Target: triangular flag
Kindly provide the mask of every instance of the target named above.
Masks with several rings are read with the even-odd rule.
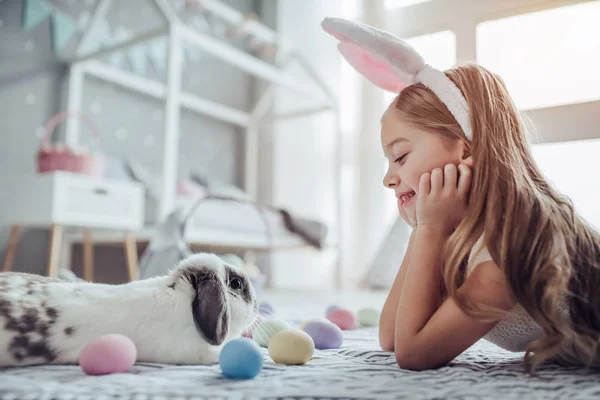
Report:
[[[51,7],[43,0],[24,0],[22,20],[22,27],[25,31],[29,31],[33,29],[46,18],[51,14]]]
[[[110,27],[107,21],[102,19],[97,22],[94,28],[91,32],[89,32],[88,40],[82,44],[81,55],[86,55],[96,51],[102,48],[106,39],[111,37]]]
[[[76,31],[76,22],[70,17],[59,12],[55,12],[52,16],[52,44],[55,52],[59,53],[69,41]]]
[[[122,67],[125,57],[122,51],[114,51],[109,54],[106,58],[108,63],[113,66],[118,68]],[[118,42],[114,36],[110,33],[110,29],[107,30],[107,35],[103,38],[102,43],[102,47],[108,47]]]
[[[107,56],[107,60],[109,64],[115,67],[119,68],[123,66],[123,63],[125,59],[125,56],[119,51],[115,51]]]

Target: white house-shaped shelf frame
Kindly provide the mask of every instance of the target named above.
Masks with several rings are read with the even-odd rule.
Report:
[[[157,221],[161,221],[174,209],[176,192],[180,115],[180,107],[239,126],[245,134],[245,164],[244,189],[253,199],[257,198],[259,130],[272,103],[275,87],[280,86],[312,99],[323,98],[323,104],[309,109],[303,109],[273,117],[276,119],[301,117],[329,111],[335,114],[336,153],[334,157],[335,193],[336,210],[341,208],[341,136],[339,114],[336,98],[307,60],[282,41],[274,31],[257,21],[248,22],[242,13],[216,0],[201,0],[202,12],[212,13],[233,26],[244,24],[243,30],[264,42],[276,45],[280,60],[274,65],[225,43],[185,24],[167,0],[147,0],[156,6],[165,21],[164,27],[139,35],[120,43],[86,54],[84,52],[92,33],[111,5],[112,0],[102,0],[97,3],[88,26],[76,48],[75,56],[70,62],[67,108],[73,112],[81,111],[84,79],[86,74],[112,83],[133,91],[164,101],[165,112],[162,177]],[[264,91],[249,113],[182,91],[183,49],[184,44],[194,46],[223,61],[234,65],[252,75],[269,82]],[[166,84],[108,65],[97,58],[162,37],[168,37]],[[286,67],[293,62],[297,62],[315,86],[309,87],[286,74]],[[66,144],[72,146],[78,143],[80,123],[77,119],[68,119],[66,123]],[[338,287],[341,283],[340,256],[341,215],[338,210],[335,220],[337,252],[336,279]]]

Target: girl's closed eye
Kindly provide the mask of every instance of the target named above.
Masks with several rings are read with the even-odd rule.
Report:
[[[409,153],[405,153],[405,154],[399,157],[393,162],[398,163],[402,164],[403,163],[405,159],[408,154]]]

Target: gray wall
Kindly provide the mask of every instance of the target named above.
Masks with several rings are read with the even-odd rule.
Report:
[[[5,0],[0,2],[0,168],[3,174],[31,174],[35,172],[35,155],[39,146],[40,129],[53,114],[63,108],[66,67],[53,53],[50,41],[50,21],[46,20],[29,33],[20,31],[23,0]],[[93,119],[102,135],[104,153],[115,159],[133,158],[155,172],[160,171],[163,122],[163,107],[159,102],[94,79],[87,79],[84,88],[83,110]],[[243,164],[243,138],[235,127],[216,120],[182,111],[179,176],[184,177],[193,169],[204,170],[213,179],[240,185],[243,175],[240,168]],[[254,78],[234,67],[204,54],[197,62],[187,64],[184,72],[183,85],[186,90],[243,110],[249,110],[254,94]],[[162,21],[149,0],[114,1],[109,14],[112,29],[122,26],[139,32],[153,27]],[[16,254],[15,270],[34,272],[45,271],[48,242],[48,230],[29,229],[24,232]],[[98,281],[116,282],[125,279],[124,257],[121,248],[97,248],[95,260]],[[54,0],[53,4],[79,20],[92,10],[96,0]],[[265,7],[262,3],[251,0],[228,0],[224,2],[243,12],[255,11]],[[0,225],[0,255],[4,253],[9,227]],[[80,249],[75,248],[73,256],[74,270],[80,271]],[[73,49],[73,40],[61,56],[69,56]],[[83,131],[81,139],[84,143],[90,137]],[[62,137],[62,127],[57,131],[56,138]],[[274,0],[266,0],[274,7]]]

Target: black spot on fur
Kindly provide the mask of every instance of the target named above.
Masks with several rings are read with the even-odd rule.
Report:
[[[174,290],[175,290],[176,284],[176,282],[174,282],[168,286],[170,288]]]
[[[39,319],[38,310],[29,308],[25,310],[25,313],[19,318],[14,317],[10,315],[7,316],[8,321],[5,325],[5,329],[7,330],[19,332],[21,334],[32,332],[37,330],[37,326]]]
[[[28,290],[27,294],[30,295],[30,296],[34,294],[34,290],[33,289],[29,289],[31,290]]]
[[[46,362],[53,362],[56,358],[56,353],[49,348],[46,341],[44,339],[37,341],[31,341],[29,337],[25,335],[20,335],[15,337],[14,337],[9,346],[9,349],[13,357],[18,361],[22,361],[26,358],[42,358],[46,360]]]
[[[46,309],[46,313],[53,323],[56,319],[57,319],[59,314],[58,312],[55,308],[51,307],[47,307]]]
[[[48,329],[49,329],[48,325],[42,324],[41,323],[38,327],[38,333],[43,336],[45,337],[48,336]]]
[[[8,301],[4,299],[0,298],[0,315],[6,317],[8,317],[10,313],[11,309],[11,303]]]
[[[252,296],[250,290],[250,283],[248,279],[243,275],[238,272],[233,268],[225,265],[227,276],[227,284],[229,288],[230,293],[242,298],[246,302],[250,304],[253,302]],[[242,281],[242,287],[239,289],[235,289],[231,288],[230,283],[236,278]]]
[[[73,327],[66,327],[64,330],[65,335],[70,336],[74,334],[75,330],[75,328]]]

